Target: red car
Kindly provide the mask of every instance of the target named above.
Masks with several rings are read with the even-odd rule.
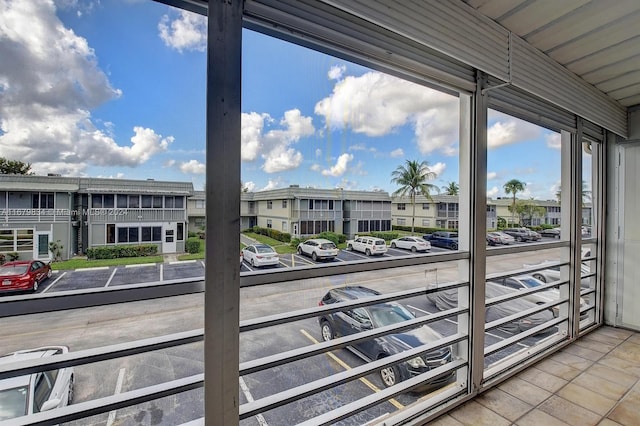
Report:
[[[38,260],[30,260],[28,261],[16,261],[8,262],[0,266],[0,292],[31,290],[33,292],[37,291],[39,284],[52,275],[52,271],[50,265]]]

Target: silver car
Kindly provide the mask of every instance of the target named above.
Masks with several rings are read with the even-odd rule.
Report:
[[[11,419],[22,416],[50,410],[72,404],[74,393],[74,370],[72,366],[58,369],[0,380],[0,421]],[[49,346],[18,351],[7,354],[0,357],[0,365],[27,360],[34,360],[67,353],[69,349],[65,346]]]

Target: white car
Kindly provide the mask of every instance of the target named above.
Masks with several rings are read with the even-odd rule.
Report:
[[[500,243],[501,244],[505,245],[509,245],[515,243],[515,239],[514,237],[503,232],[497,231],[495,231],[490,233],[491,235],[495,235],[498,239]]]
[[[350,250],[362,252],[368,256],[375,255],[382,255],[388,251],[385,240],[381,238],[371,237],[363,236],[365,237],[360,237],[356,235],[355,240],[347,240],[347,249]]]
[[[545,284],[545,283],[529,275],[523,275],[519,276],[509,277],[491,281],[502,286],[517,290],[524,290],[541,286]],[[560,298],[560,292],[556,289],[549,289],[547,290],[541,291],[529,294],[523,297],[523,299],[536,304],[543,304],[559,300]],[[556,306],[551,309],[555,317],[557,317],[559,313],[559,307]],[[581,297],[580,302],[581,307],[585,305],[585,301]]]
[[[560,266],[558,266],[556,261],[546,260],[538,264],[524,264],[523,267],[528,268],[540,267],[549,264],[549,266],[545,269],[533,272],[530,274],[536,279],[544,283],[548,283],[560,280],[561,273],[560,272]],[[588,277],[581,280],[581,288],[589,288],[591,279],[592,278]],[[581,275],[586,275],[590,273],[590,267],[584,264],[581,264]]]
[[[253,244],[245,247],[242,251],[243,259],[253,267],[274,266],[278,266],[280,261],[278,253],[270,246],[265,244]]]
[[[298,254],[310,256],[314,261],[324,259],[333,259],[337,256],[339,251],[336,245],[332,241],[325,239],[310,239],[298,244],[297,249]]]
[[[431,244],[423,238],[419,236],[407,236],[391,240],[390,244],[391,248],[397,248],[409,250],[413,252],[425,252],[431,250]]]
[[[0,422],[22,416],[66,406],[72,403],[74,394],[74,370],[72,366],[59,369],[9,378],[0,380]],[[4,355],[0,357],[0,366],[19,361],[40,359],[69,352],[66,346],[49,346],[32,349],[18,351]]]

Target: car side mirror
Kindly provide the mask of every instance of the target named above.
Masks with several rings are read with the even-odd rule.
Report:
[[[41,412],[48,411],[56,408],[61,404],[61,400],[59,398],[56,398],[45,401],[40,409]]]

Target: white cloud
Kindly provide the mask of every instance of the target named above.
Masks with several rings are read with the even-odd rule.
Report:
[[[369,72],[359,77],[349,76],[337,81],[330,96],[319,101],[315,107],[315,112],[324,117],[326,126],[333,129],[351,128],[353,132],[373,137],[387,135],[408,124],[413,125],[417,145],[421,153],[425,154],[435,151],[440,151],[448,155],[455,154],[458,137],[458,100],[452,96],[403,80],[377,72]]]
[[[316,148],[315,153],[316,158],[318,158],[322,155],[322,151],[321,149],[317,149]]]
[[[545,139],[546,141],[547,147],[558,150],[562,149],[561,148],[561,135],[558,133],[553,132],[555,133],[549,133],[545,135]]]
[[[12,25],[0,25],[0,56],[2,60],[0,79],[2,94],[0,101],[0,156],[32,163],[33,170],[39,173],[55,173],[81,175],[89,165],[134,167],[149,160],[152,155],[166,150],[173,138],[160,136],[152,129],[135,126],[129,145],[120,146],[113,136],[111,123],[104,123],[102,130],[93,121],[90,111],[122,95],[121,91],[112,87],[105,73],[99,68],[95,53],[86,40],[64,26],[57,16],[54,2],[45,0],[37,2],[3,2],[0,6],[0,22]]]
[[[323,168],[318,164],[313,164],[310,168],[311,171],[315,171],[318,172]]]
[[[206,17],[187,11],[181,10],[176,18],[172,18],[168,15],[164,15],[158,24],[159,36],[167,46],[181,52],[185,50],[205,51],[207,46],[207,21]]]
[[[269,178],[268,184],[263,188],[260,190],[263,191],[270,190],[278,188],[282,186],[282,185],[279,178],[274,180],[270,179]]]
[[[321,172],[323,176],[331,176],[335,177],[342,176],[346,172],[347,168],[349,162],[353,160],[353,155],[345,153],[339,156],[336,164],[329,169],[326,169]]]
[[[487,140],[488,148],[492,149],[521,142],[535,139],[539,137],[541,133],[541,128],[535,125],[513,117],[508,116],[504,114],[495,112],[490,112],[490,121],[498,120],[488,127],[487,134]]]
[[[328,78],[331,80],[339,80],[342,76],[346,70],[346,66],[344,65],[333,65],[328,72]]]
[[[447,167],[445,163],[439,162],[431,166],[429,166],[430,171],[436,174],[436,178],[442,175],[446,168]]]
[[[393,158],[397,158],[402,157],[404,156],[404,152],[402,148],[398,148],[392,151],[391,150],[390,156]]]
[[[186,174],[205,174],[206,170],[206,165],[196,160],[189,160],[191,161],[181,163],[179,167],[182,172]]]
[[[268,114],[264,113],[260,114],[255,112],[243,113],[241,119],[241,157],[243,161],[254,161],[259,157],[265,160],[261,168],[268,173],[273,173],[298,168],[303,159],[302,153],[290,147],[301,138],[312,135],[315,131],[311,117],[304,117],[298,109],[285,111],[284,118],[277,124],[282,128],[265,131],[265,127],[272,125],[276,121]],[[316,156],[321,155],[321,150],[316,150]]]
[[[253,182],[251,181],[249,181],[245,183],[244,182],[243,189],[246,189],[247,192],[253,192],[255,189],[256,188],[256,184]]]
[[[498,176],[497,172],[488,172],[487,175],[487,180],[492,180],[497,178]]]
[[[487,190],[487,197],[491,198],[495,198],[501,193],[501,189],[500,189],[496,186],[495,186],[490,189]]]

